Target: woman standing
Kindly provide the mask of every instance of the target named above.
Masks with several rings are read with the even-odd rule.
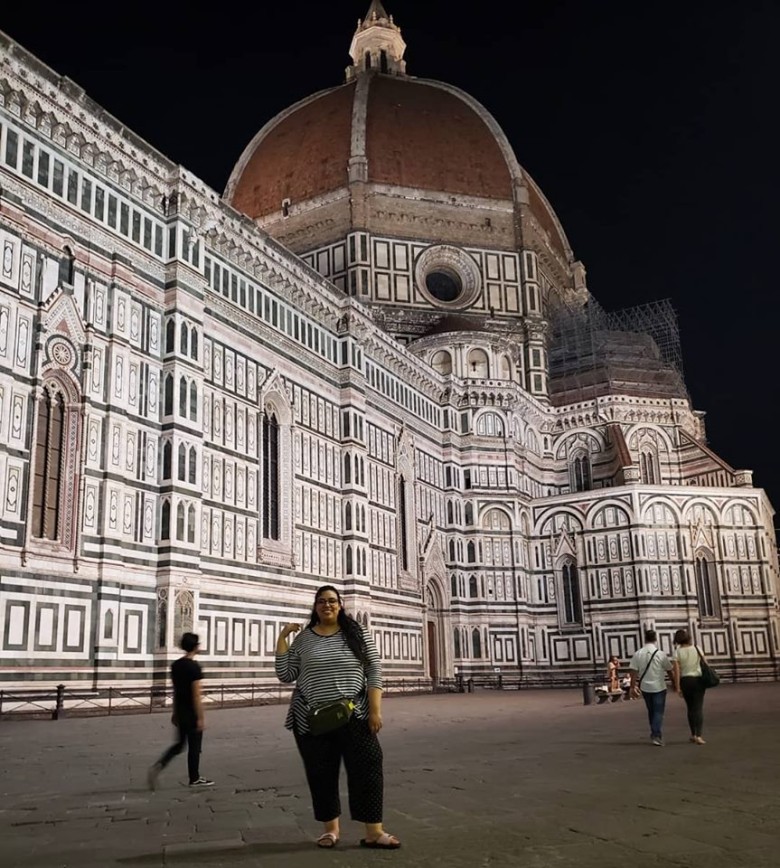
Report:
[[[614,655],[609,657],[607,672],[609,688],[610,692],[616,692],[621,690],[619,675],[619,668],[620,662],[618,657]]]
[[[344,609],[340,595],[332,585],[324,585],[316,593],[310,620],[288,649],[288,636],[302,629],[299,624],[287,624],[281,631],[276,648],[276,674],[283,683],[296,683],[285,725],[292,730],[303,761],[312,799],[315,818],[324,823],[324,832],[317,841],[318,847],[331,848],[338,844],[340,835],[339,775],[342,758],[346,768],[351,818],[365,824],[366,835],[360,842],[361,846],[380,849],[398,849],[401,841],[383,830],[383,757],[377,734],[382,726],[381,708],[382,686],[380,659],[372,639]],[[310,732],[309,715],[313,709],[345,699],[354,701],[354,710],[347,722],[338,729],[316,736]]]
[[[703,728],[703,702],[706,689],[702,680],[700,651],[691,643],[691,636],[686,629],[678,629],[674,636],[675,652],[673,656],[673,682],[676,693],[684,698],[686,704],[688,720],[691,734],[690,741],[701,746],[706,743],[702,736]]]

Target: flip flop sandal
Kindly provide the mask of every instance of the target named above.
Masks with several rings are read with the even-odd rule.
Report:
[[[380,837],[372,841],[365,839],[360,839],[360,846],[363,847],[377,849],[397,849],[401,847],[401,843],[397,838],[384,831]]]
[[[327,849],[331,849],[337,846],[339,839],[333,832],[325,832],[317,839],[316,844],[317,847]]]

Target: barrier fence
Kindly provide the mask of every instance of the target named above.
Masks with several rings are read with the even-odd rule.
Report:
[[[0,720],[7,719],[39,718],[56,720],[66,716],[90,716],[160,712],[171,709],[173,693],[171,686],[107,687],[92,690],[60,684],[55,687],[40,689],[0,689]],[[396,695],[447,693],[471,693],[487,690],[561,689],[583,688],[586,692],[604,683],[603,671],[568,676],[536,674],[517,676],[498,673],[431,680],[427,678],[411,679],[384,679],[385,694]],[[202,692],[204,704],[211,708],[245,707],[286,703],[289,699],[292,687],[279,683],[248,684],[226,683],[210,685],[204,681]],[[717,666],[722,683],[773,681],[780,680],[778,667],[734,671]]]

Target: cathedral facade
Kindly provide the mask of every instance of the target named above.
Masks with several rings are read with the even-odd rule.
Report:
[[[138,138],[80,90],[0,33],[0,678],[7,686],[145,684],[164,677],[182,631],[200,633],[211,680],[272,683],[274,645],[282,623],[306,618],[317,586],[332,582],[377,642],[388,678],[437,679],[500,673],[532,682],[593,673],[613,653],[626,660],[652,626],[668,649],[675,629],[687,626],[701,649],[726,673],[777,674],[777,560],[771,506],[747,470],[734,470],[706,446],[702,413],[693,409],[678,366],[658,332],[600,313],[556,214],[484,107],[457,88],[407,74],[401,30],[376,0],[354,33],[345,83],[302,100],[267,123],[244,150],[221,196]]]

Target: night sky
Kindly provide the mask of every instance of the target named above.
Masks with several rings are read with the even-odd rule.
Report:
[[[780,505],[780,470],[775,455],[778,379],[777,196],[780,178],[777,127],[780,7],[776,0],[629,3],[612,0],[526,0],[512,4],[472,4],[467,14],[455,11],[462,5],[434,0],[384,0],[407,40],[407,72],[460,86],[482,102],[503,127],[521,163],[537,181],[558,213],[576,256],[586,264],[590,291],[608,311],[669,297],[678,311],[686,376],[695,408],[706,411],[709,446],[735,467],[755,470],[754,480]],[[44,17],[38,4],[4,4],[0,27],[60,74],[69,76],[128,127],[221,192],[243,148],[266,121],[298,99],[341,82],[356,21],[366,13],[368,1],[199,4],[171,2],[127,4],[123,23],[101,2],[48,5]]]

